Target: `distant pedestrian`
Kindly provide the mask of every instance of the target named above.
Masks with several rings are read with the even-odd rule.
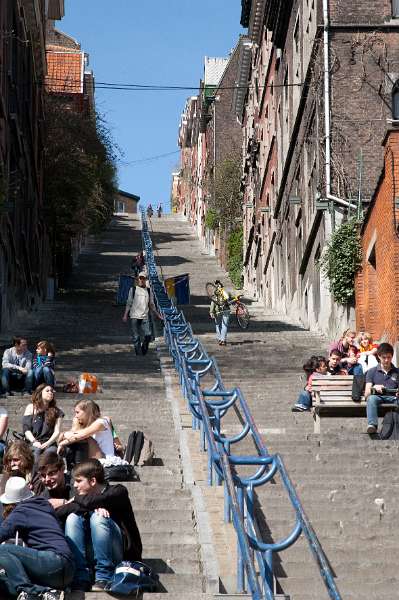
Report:
[[[151,204],[149,204],[147,208],[147,214],[148,218],[152,218],[153,214],[153,209]]]
[[[150,289],[147,285],[147,277],[145,273],[140,272],[135,285],[130,290],[124,314],[122,318],[125,323],[130,316],[134,350],[136,355],[145,354],[147,353],[150,341],[152,336],[151,332],[150,317],[149,312],[151,311],[162,320],[162,316],[157,311],[153,302]]]
[[[157,212],[158,218],[161,218],[163,210],[161,203],[160,203],[157,208]]]
[[[225,290],[222,284],[219,280],[215,280],[215,293],[210,306],[210,317],[215,320],[216,330],[216,336],[220,346],[225,346],[227,342],[226,340],[230,316],[230,302],[229,304],[230,297],[229,293]]]

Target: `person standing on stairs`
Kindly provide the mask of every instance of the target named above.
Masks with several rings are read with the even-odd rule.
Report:
[[[150,289],[147,285],[147,277],[145,272],[140,272],[136,281],[136,285],[130,289],[123,318],[123,322],[127,322],[129,316],[131,321],[132,339],[135,352],[136,355],[143,355],[147,354],[148,349],[151,338],[150,314],[150,310],[161,319],[163,318],[157,311],[154,305]]]
[[[226,346],[227,341],[226,341],[230,316],[230,303],[229,305],[230,295],[224,288],[220,280],[216,280],[215,283],[216,288],[214,297],[212,299],[209,311],[210,317],[215,320],[217,342],[221,346]]]

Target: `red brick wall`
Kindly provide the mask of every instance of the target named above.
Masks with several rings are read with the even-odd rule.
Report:
[[[363,258],[361,271],[356,278],[356,319],[357,329],[370,331],[376,339],[383,338],[394,344],[399,338],[399,211],[394,207],[395,196],[399,198],[399,131],[391,131],[386,138],[384,162],[385,168],[378,187],[374,196],[372,205],[363,228],[362,243]],[[375,247],[375,269],[369,256],[371,247]]]

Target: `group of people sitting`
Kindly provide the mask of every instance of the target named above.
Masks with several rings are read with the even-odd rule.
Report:
[[[0,482],[0,500],[3,510],[0,532],[0,543],[15,537],[17,531],[26,548],[15,543],[0,547],[0,587],[19,600],[60,600],[66,587],[83,591],[103,591],[112,577],[115,567],[122,559],[137,560],[141,558],[141,541],[126,488],[121,485],[110,486],[106,484],[104,466],[127,463],[118,454],[118,446],[115,442],[116,436],[110,416],[102,416],[98,404],[90,399],[82,399],[75,404],[72,429],[62,432],[63,411],[57,407],[54,389],[46,384],[40,384],[34,392],[22,419],[23,439],[13,441],[6,449],[3,460],[3,472]]]
[[[13,338],[13,346],[5,350],[2,359],[2,364],[0,390],[0,396],[13,395],[15,391],[30,394],[35,390],[37,386],[44,383],[54,387],[55,379],[54,373],[55,365],[55,351],[54,346],[49,342],[45,340],[37,342],[35,353],[31,353],[28,348],[28,340],[23,337],[17,336]]]
[[[394,350],[391,344],[387,343],[375,344],[369,332],[362,332],[357,336],[355,331],[348,329],[343,334],[341,338],[330,346],[328,358],[321,356],[313,356],[302,366],[306,376],[306,385],[300,393],[296,402],[292,408],[292,412],[303,412],[310,411],[312,407],[312,382],[314,378],[342,375],[353,375],[353,384],[352,397],[354,401],[360,401],[363,394],[367,402],[367,433],[376,434],[378,427],[378,405],[384,403],[397,404],[399,400],[399,370],[393,363]]]

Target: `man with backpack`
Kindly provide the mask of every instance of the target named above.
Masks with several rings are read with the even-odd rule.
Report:
[[[157,311],[152,299],[150,289],[147,285],[147,277],[145,272],[140,272],[137,279],[136,285],[130,289],[123,318],[124,323],[130,316],[134,350],[136,355],[144,355],[147,353],[152,334],[151,333],[150,316],[149,314],[150,310],[161,319],[163,318]]]
[[[73,471],[74,486],[76,491],[74,499],[57,509],[57,516],[65,522],[65,535],[70,544],[75,559],[76,573],[73,589],[85,591],[104,591],[111,580],[116,566],[123,560],[141,560],[142,543],[126,487],[120,484],[114,485],[107,484],[104,479],[104,470],[98,459],[91,459],[76,466]],[[92,582],[90,556],[94,558],[94,586]]]

